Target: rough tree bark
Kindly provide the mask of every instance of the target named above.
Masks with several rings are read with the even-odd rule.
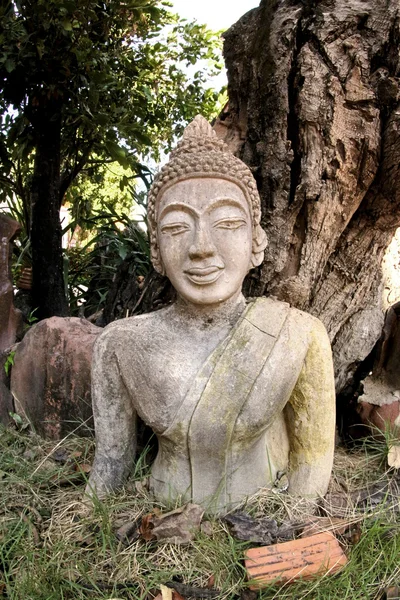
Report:
[[[328,330],[333,346],[338,391],[346,384],[357,366],[369,353],[379,337],[383,322],[380,287],[382,257],[400,221],[400,124],[399,83],[400,5],[398,0],[262,0],[260,7],[249,12],[225,33],[224,53],[228,72],[229,103],[215,125],[217,132],[252,169],[257,180],[263,207],[263,225],[270,239],[265,260],[259,271],[247,279],[247,295],[271,294],[321,318]]]

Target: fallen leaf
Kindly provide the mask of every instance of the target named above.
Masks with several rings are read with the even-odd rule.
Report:
[[[385,590],[386,596],[386,600],[399,600],[400,598],[400,587],[396,586],[391,586]]]
[[[167,585],[172,588],[174,593],[173,600],[184,600],[187,598],[193,598],[209,600],[216,600],[221,596],[220,591],[214,588],[204,588],[194,587],[190,585],[178,582],[172,581],[167,583]]]
[[[82,452],[80,451],[73,451],[69,456],[70,459],[74,459],[81,458],[82,456]]]
[[[299,527],[299,523],[289,523],[278,526],[276,520],[265,517],[256,519],[243,512],[237,512],[227,516],[223,519],[231,526],[231,533],[240,540],[246,541],[250,541],[257,544],[269,545],[278,541],[286,541],[294,538],[295,532]]]
[[[389,466],[397,469],[400,468],[400,446],[398,445],[392,445],[389,449],[388,456],[387,461],[388,459],[388,464]]]
[[[400,587],[398,586],[391,586],[389,587],[384,589],[382,593],[379,597],[379,600],[400,600]]]
[[[213,587],[215,584],[215,576],[213,575],[211,575],[208,580],[207,583],[207,588],[213,588]]]
[[[350,531],[345,535],[349,537],[350,541],[353,545],[357,544],[360,540],[362,535],[361,525],[359,522],[353,525],[350,530]]]
[[[154,600],[184,600],[186,599],[174,589],[163,585],[159,585],[161,590],[153,599]]]
[[[63,464],[65,464],[69,458],[69,454],[67,450],[64,448],[58,448],[51,454],[51,458],[56,462]]]
[[[118,540],[128,545],[132,544],[133,542],[137,540],[140,536],[138,529],[138,525],[136,521],[134,522],[128,522],[119,527],[115,534]]]
[[[150,513],[143,516],[140,527],[139,528],[139,532],[142,537],[145,541],[150,541],[156,538],[153,533],[153,523],[151,519],[156,518],[154,513]]]
[[[160,585],[161,594],[162,596],[162,600],[173,600],[172,595],[172,589],[164,585]]]
[[[336,493],[328,493],[324,498],[322,503],[322,507],[325,513],[332,516],[340,516],[345,514],[352,505],[351,499],[349,495],[343,492],[338,492]]]
[[[139,493],[140,494],[146,494],[146,493],[148,489],[148,480],[146,479],[144,479],[139,481],[139,480],[134,482],[135,491]]]
[[[79,472],[80,473],[90,473],[91,469],[91,464],[87,463],[81,463],[75,465],[75,471]]]
[[[202,533],[208,536],[212,536],[213,532],[213,527],[211,522],[209,521],[205,521],[201,523],[201,527],[200,528]]]
[[[189,504],[168,513],[157,516],[153,513],[144,516],[140,528],[140,533],[144,539],[148,541],[154,539],[168,543],[183,544],[190,542],[194,538],[194,534],[199,530],[202,517],[204,513],[204,508],[194,504]]]

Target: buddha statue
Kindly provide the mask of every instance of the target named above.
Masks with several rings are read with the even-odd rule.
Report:
[[[253,175],[246,165],[232,154],[203,117],[197,116],[185,131],[183,137],[154,181],[148,198],[148,219],[152,261],[156,270],[169,278],[177,293],[177,302],[158,311],[113,322],[104,329],[95,345],[92,369],[92,394],[96,436],[96,453],[86,493],[100,498],[123,485],[133,467],[135,456],[135,436],[137,415],[152,428],[158,440],[158,453],[152,466],[149,486],[156,499],[169,504],[191,501],[202,505],[211,513],[220,514],[228,511],[262,488],[272,486],[279,472],[287,473],[290,493],[307,497],[321,496],[326,492],[332,467],[334,444],[335,401],[331,348],[325,328],[318,319],[273,298],[244,299],[241,288],[248,270],[261,264],[267,242],[265,233],[260,226],[260,201]]]

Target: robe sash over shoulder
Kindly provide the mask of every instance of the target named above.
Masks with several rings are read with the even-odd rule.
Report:
[[[237,469],[251,469],[251,465],[237,465],[236,455],[251,460],[251,456],[242,445],[265,453],[265,462],[267,462],[265,440],[261,448],[257,448],[257,444],[269,424],[261,425],[253,439],[250,431],[244,440],[240,440],[240,418],[244,409],[251,412],[251,402],[260,403],[259,381],[265,379],[263,384],[268,386],[269,372],[268,361],[284,326],[290,310],[289,305],[266,298],[259,298],[249,304],[229,335],[219,345],[199,370],[197,375],[176,414],[170,427],[159,437],[160,451],[152,470],[151,487],[167,500],[169,495],[174,496],[178,490],[182,496],[215,509],[219,506],[227,506],[238,500],[231,497],[231,481]],[[163,460],[163,443],[174,445],[183,459],[172,465]],[[173,494],[162,488],[168,486],[179,487],[179,481],[185,481],[178,469],[188,470],[185,486],[190,489],[174,490]],[[282,406],[274,409],[282,410],[287,398],[282,398]],[[235,446],[239,444],[241,452],[235,452]],[[209,474],[205,481],[204,472]]]

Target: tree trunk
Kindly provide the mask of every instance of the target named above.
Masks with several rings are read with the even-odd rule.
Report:
[[[66,296],[63,272],[62,233],[59,215],[60,207],[60,155],[61,133],[61,116],[59,108],[50,103],[36,110],[35,118],[32,120],[37,138],[33,177],[31,190],[32,206],[31,237],[33,278],[32,299],[33,306],[38,309],[36,315],[39,319],[55,316],[66,316],[68,312],[68,305]]]
[[[262,0],[260,7],[249,12],[225,33],[224,53],[228,72],[229,103],[214,126],[217,132],[253,171],[259,187],[263,211],[263,225],[270,239],[264,263],[246,282],[247,295],[271,294],[319,317],[326,326],[332,340],[338,391],[348,382],[357,366],[370,352],[379,337],[383,322],[381,295],[381,263],[386,249],[400,223],[400,133],[399,72],[400,12],[398,0]]]

